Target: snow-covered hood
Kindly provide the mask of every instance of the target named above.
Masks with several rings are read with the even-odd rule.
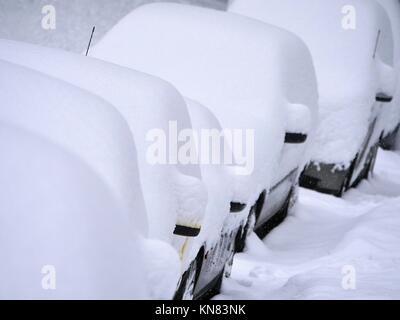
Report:
[[[255,169],[242,190],[241,201],[247,201],[250,194],[258,194],[264,189],[268,189],[283,145],[287,122],[287,110],[291,103],[306,104],[316,110],[316,83],[311,58],[305,46],[298,38],[284,31],[244,17],[214,10],[175,4],[158,4],[140,6],[117,24],[92,50],[92,55],[101,59],[156,75],[169,81],[183,94],[206,106],[215,114],[224,129],[254,130],[255,138]],[[300,89],[306,90],[301,94]]]
[[[0,135],[1,156],[0,161],[0,260],[0,299],[149,299],[149,290],[143,265],[137,262],[142,260],[138,233],[132,232],[132,222],[121,203],[120,194],[111,190],[110,174],[101,169],[101,161],[107,162],[101,152],[107,149],[108,140],[106,135],[98,135],[104,145],[86,145],[88,136],[79,125],[79,117],[73,119],[75,125],[68,127],[62,124],[69,122],[72,112],[62,114],[64,94],[70,95],[68,108],[80,110],[80,116],[90,116],[84,113],[85,104],[92,105],[91,114],[106,129],[110,129],[109,125],[115,118],[110,111],[106,120],[102,121],[95,111],[102,115],[105,105],[73,89],[58,91],[59,103],[58,114],[52,118],[46,115],[46,104],[53,102],[51,89],[61,89],[62,85],[50,85],[50,81],[35,76],[30,72],[22,72],[16,68],[7,69],[1,62],[0,82],[2,90],[14,95],[11,100],[1,92]],[[122,121],[117,121],[117,135],[111,138],[119,138],[119,143],[114,143],[122,152],[124,143],[124,127]],[[91,151],[87,153],[71,142],[77,137],[81,140],[80,146],[86,149],[99,148],[98,152]],[[137,206],[141,205],[140,191],[132,194]],[[109,154],[109,159],[117,169],[121,161]],[[9,110],[14,109],[20,119],[12,121]],[[86,121],[96,135],[100,130]],[[97,164],[89,160],[89,153],[97,158]],[[125,156],[134,164],[135,160],[129,157],[129,152],[125,150]],[[134,221],[138,230],[144,226],[138,221]],[[71,104],[78,96],[81,103]],[[23,100],[29,103],[22,109]],[[46,86],[43,93],[40,89],[41,85]],[[36,85],[37,93],[30,91]],[[26,119],[32,119],[32,125],[28,124]],[[134,191],[125,183],[127,190]],[[3,80],[7,77],[9,87]],[[47,98],[38,100],[39,95]],[[32,81],[34,86],[24,79]],[[61,121],[56,122],[57,115]]]
[[[178,133],[187,128],[191,128],[191,123],[184,100],[178,92],[168,83],[152,76],[95,59],[54,49],[45,48],[7,40],[0,40],[0,58],[12,62],[31,68],[70,83],[95,94],[110,103],[125,119],[133,136],[138,152],[138,162],[140,173],[140,178],[149,221],[149,237],[170,241],[176,224],[187,226],[199,226],[206,207],[206,191],[201,181],[200,169],[197,165],[176,163],[156,164],[150,164],[147,156],[150,147],[154,144],[152,133],[164,133],[168,143],[175,133],[170,131],[172,123]],[[136,180],[132,180],[131,184],[136,184]],[[184,143],[177,142],[178,146]],[[172,145],[176,142],[171,140]]]
[[[147,222],[142,192],[139,183],[139,178],[135,145],[126,122],[112,106],[100,99],[80,89],[32,70],[12,64],[0,61],[0,100],[2,104],[0,111],[0,122],[16,126],[38,135],[65,149],[79,158],[97,173],[100,179],[104,181],[131,221],[135,226],[139,233],[147,234]]]
[[[394,86],[393,51],[393,43],[390,22],[382,7],[374,1],[356,0],[331,0],[327,1],[313,0],[294,1],[290,0],[234,0],[230,6],[230,11],[252,17],[283,28],[293,32],[302,38],[309,48],[313,57],[317,75],[320,99],[320,125],[318,129],[313,159],[321,162],[346,164],[354,158],[366,134],[372,106],[378,93],[393,95]]]

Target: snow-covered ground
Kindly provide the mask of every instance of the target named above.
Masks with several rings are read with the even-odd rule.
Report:
[[[63,49],[80,53],[86,49],[91,33],[92,27],[96,25],[96,31],[93,38],[93,45],[115,24],[123,17],[139,5],[152,2],[174,2],[198,5],[212,7],[218,9],[224,9],[228,0],[0,0],[0,38],[23,41],[50,47],[62,48]],[[56,27],[53,31],[42,28],[42,20],[46,15],[42,13],[42,8],[47,5],[53,5],[56,11]]]
[[[359,187],[348,192],[343,200],[304,189],[300,191],[299,202],[295,211],[281,226],[276,229],[262,242],[253,233],[245,252],[236,256],[233,267],[232,278],[224,281],[221,295],[215,299],[400,299],[400,153],[389,152],[380,150],[374,175],[370,180],[362,183]]]
[[[299,202],[292,215],[263,241],[252,235],[245,252],[236,256],[231,278],[223,281],[222,293],[215,299],[323,299],[327,298],[340,299],[400,299],[400,153],[380,151],[374,176],[368,181],[362,183],[359,187],[348,192],[343,200],[303,189],[300,192]],[[81,52],[86,48],[92,26],[97,26],[93,45],[119,20],[137,6],[144,3],[167,0],[0,0],[0,38],[12,39],[65,49],[70,51]],[[49,4],[54,5],[57,11],[57,26],[55,30],[46,30],[41,27],[42,7]],[[195,4],[223,9],[228,0],[169,0],[175,2]]]

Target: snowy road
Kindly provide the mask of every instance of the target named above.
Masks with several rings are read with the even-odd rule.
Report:
[[[216,299],[370,299],[400,299],[400,209],[400,153],[380,151],[375,173],[369,182],[364,182],[355,190],[351,190],[343,200],[302,189],[300,193],[299,202],[293,214],[263,242],[253,235],[246,251],[235,258],[232,277],[224,281],[222,292]]]

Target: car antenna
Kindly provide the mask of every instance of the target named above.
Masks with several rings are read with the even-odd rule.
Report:
[[[95,30],[95,28],[97,27],[93,26],[89,42],[87,48],[86,52],[86,56],[88,56],[89,51],[91,44],[92,40]]]
[[[374,53],[373,55],[373,59],[375,59],[379,43],[381,32],[381,31],[379,28],[378,32],[375,45]]]

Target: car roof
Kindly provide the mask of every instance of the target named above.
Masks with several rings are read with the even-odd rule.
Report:
[[[92,56],[157,75],[173,83],[181,93],[202,103],[215,112],[223,109],[233,112],[238,101],[253,100],[255,109],[259,104],[258,100],[264,100],[262,109],[273,108],[275,104],[265,106],[265,102],[271,100],[271,96],[290,96],[285,87],[286,80],[291,76],[290,69],[298,68],[297,63],[303,64],[303,71],[308,65],[311,70],[303,73],[303,81],[312,82],[313,68],[308,51],[304,44],[293,34],[248,18],[211,9],[170,3],[155,3],[141,6],[133,11],[116,25],[92,50]],[[309,91],[311,95],[316,95],[316,87],[311,85]],[[297,59],[296,63],[292,63],[292,59]],[[288,63],[293,68],[287,68]],[[309,75],[311,79],[305,79]]]
[[[158,165],[151,165],[147,158],[147,151],[153,142],[148,139],[148,135],[153,129],[160,130],[169,135],[170,123],[175,122],[178,133],[185,129],[191,128],[191,122],[184,99],[174,87],[165,81],[150,75],[100,60],[60,50],[41,47],[24,43],[6,40],[0,40],[0,59],[23,65],[75,85],[92,93],[112,104],[125,119],[133,135],[138,153],[138,163],[140,171],[140,177],[149,220],[149,234],[158,238],[169,239],[175,226],[176,218],[173,213],[179,210],[180,202],[178,198],[184,198],[184,194],[177,194],[171,184],[175,183],[178,175],[185,175],[201,179],[199,166],[195,164],[170,163]],[[159,223],[161,218],[165,223]]]
[[[59,145],[42,136],[13,125],[6,124],[0,119],[0,143],[2,150],[0,161],[0,242],[0,297],[6,299],[68,299],[147,298],[144,269],[137,262],[140,257],[138,238],[132,227],[132,221],[123,213],[123,209],[105,181],[86,163],[80,158]],[[42,290],[37,274],[50,272],[53,267],[57,277],[57,290]]]
[[[118,23],[92,50],[92,55],[98,58],[159,76],[172,83],[182,94],[191,98],[206,106],[216,115],[223,128],[246,129],[251,128],[258,131],[256,144],[262,142],[267,148],[256,148],[258,163],[255,168],[263,170],[253,174],[261,180],[261,185],[268,184],[270,169],[278,159],[283,143],[283,137],[285,130],[285,109],[287,101],[312,105],[316,110],[317,100],[317,92],[315,75],[310,54],[302,41],[288,32],[242,16],[205,8],[168,3],[156,3],[142,6],[136,9]],[[292,86],[294,81],[299,86]]]
[[[382,86],[387,87],[392,91],[392,83],[385,83],[385,76],[380,77],[379,72],[382,63],[393,68],[393,42],[390,22],[382,7],[376,1],[354,0],[331,0],[327,1],[313,0],[271,0],[267,1],[259,0],[234,0],[229,8],[231,12],[242,14],[275,25],[293,32],[300,36],[309,47],[315,63],[322,106],[331,105],[356,104],[365,106],[373,103],[376,95]],[[346,16],[355,21],[354,28],[347,24]],[[354,19],[348,13],[355,13]]]
[[[141,149],[143,142],[139,137],[151,128],[158,128],[167,129],[166,125],[170,121],[177,121],[179,127],[185,128],[190,127],[190,121],[183,98],[171,84],[154,76],[96,59],[57,49],[44,47],[10,40],[0,39],[0,59],[30,68],[75,85],[100,97],[112,104],[124,116],[135,136],[137,148]],[[183,166],[179,169],[187,174],[199,177],[198,167]]]
[[[126,122],[114,108],[103,100],[87,92],[62,81],[49,77],[41,73],[13,64],[5,62],[0,60],[0,85],[3,89],[0,94],[2,105],[0,109],[0,121],[19,127],[41,136],[66,149],[78,157],[95,171],[105,182],[118,200],[125,211],[133,220],[138,229],[145,235],[147,234],[147,221],[142,192],[140,186],[136,150],[130,131]]]
[[[234,0],[230,6],[229,11],[245,15],[280,27],[295,33],[303,39],[312,54],[317,76],[319,93],[320,121],[313,149],[313,161],[325,163],[337,163],[346,166],[352,161],[363,143],[378,93],[392,94],[394,87],[392,32],[388,17],[381,6],[376,1],[354,0],[331,0],[327,1],[313,0],[271,0],[267,1],[257,0]]]

